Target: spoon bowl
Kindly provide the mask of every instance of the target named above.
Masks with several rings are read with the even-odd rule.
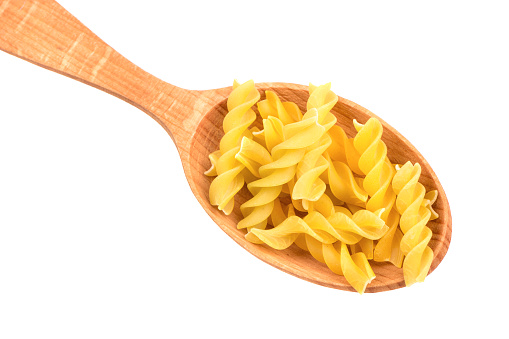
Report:
[[[222,121],[227,112],[226,101],[232,89],[228,87],[214,90],[196,91],[183,89],[158,79],[130,62],[100,39],[56,2],[51,0],[5,0],[0,5],[0,49],[37,65],[67,76],[107,92],[132,104],[151,116],[168,131],[178,149],[186,177],[195,196],[205,210],[221,229],[246,250],[265,262],[283,271],[305,280],[321,285],[338,289],[354,291],[344,277],[336,275],[325,266],[294,245],[283,251],[274,250],[264,245],[257,245],[244,240],[245,231],[237,229],[236,225],[242,218],[238,206],[249,198],[247,191],[243,191],[235,198],[237,208],[228,217],[209,203],[208,190],[212,179],[203,174],[210,166],[208,155],[219,148],[219,143],[223,134]],[[421,182],[427,190],[438,189],[438,198],[433,207],[441,216],[427,224],[434,233],[429,244],[435,255],[429,272],[436,268],[446,254],[451,239],[452,225],[449,205],[444,191],[437,177],[424,157],[401,135],[384,121],[359,105],[340,97],[332,111],[349,137],[355,136],[352,119],[364,123],[371,117],[377,117],[383,125],[384,131],[382,139],[388,147],[388,156],[392,163],[417,162],[422,166]],[[391,264],[373,262],[372,267],[377,277],[367,287],[366,292],[377,292],[404,287],[403,271]],[[263,100],[266,90],[271,89],[284,101],[293,101],[304,111],[309,94],[307,86],[283,83],[263,83],[256,85]]]
[[[237,223],[243,218],[238,207],[228,216],[209,204],[208,189],[213,178],[208,177],[203,174],[210,166],[208,155],[219,148],[219,143],[223,134],[222,127],[223,118],[227,114],[226,99],[224,99],[203,116],[192,138],[190,150],[190,158],[195,160],[188,169],[184,168],[190,185],[197,199],[210,216],[231,238],[248,251],[265,262],[283,271],[305,280],[324,286],[344,290],[355,291],[343,276],[336,275],[324,264],[317,261],[308,253],[294,245],[285,250],[277,251],[265,245],[258,245],[244,240],[245,231],[236,229]],[[384,128],[382,139],[388,147],[388,156],[392,163],[419,162],[422,168],[420,181],[425,187],[427,191],[435,189],[439,192],[437,200],[433,206],[440,217],[429,222],[428,226],[434,233],[429,245],[435,254],[429,273],[435,269],[446,254],[450,242],[452,222],[448,202],[444,191],[434,172],[426,160],[402,135],[380,118],[366,109],[346,99],[340,97],[332,112],[338,119],[338,123],[350,138],[357,133],[352,123],[353,118],[362,123],[375,116],[382,124]],[[389,263],[381,263],[370,261],[376,277],[367,287],[365,292],[377,292],[405,287],[403,270]],[[274,91],[282,100],[296,103],[304,112],[309,94],[307,86],[284,83],[261,83],[256,85],[261,95],[261,100],[265,99],[265,90]],[[247,190],[241,190],[235,198],[235,206],[239,206],[252,197]]]

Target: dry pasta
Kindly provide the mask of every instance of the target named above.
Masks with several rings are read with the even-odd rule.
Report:
[[[433,207],[438,195],[437,191],[427,191],[419,181],[421,165],[408,162],[403,165],[392,164],[387,155],[387,147],[382,140],[383,127],[377,119],[371,118],[364,124],[353,121],[357,134],[349,138],[330,111],[339,99],[331,90],[330,84],[309,87],[309,96],[304,115],[295,103],[281,101],[274,91],[266,91],[264,100],[259,101],[260,95],[251,81],[241,84],[235,81],[232,92],[227,102],[228,112],[223,121],[224,134],[218,150],[208,155],[212,166],[205,174],[213,177],[209,191],[210,202],[228,215],[234,208],[233,197],[245,184],[253,197],[239,207],[243,217],[236,227],[246,230],[246,239],[250,242],[267,245],[279,251],[296,245],[334,272],[344,277],[356,291],[362,294],[375,275],[368,261],[386,262],[402,269],[406,285],[422,282],[428,273],[433,257],[433,250],[428,246],[432,233],[427,221],[440,217]],[[263,124],[262,130],[250,125],[256,120],[255,103]]]
[[[359,124],[354,120],[354,124],[358,132],[354,139],[354,146],[356,150],[360,155],[358,163],[360,169],[365,176],[363,182],[363,188],[370,197],[366,204],[368,210],[375,211],[384,208],[385,210],[382,217],[386,221],[396,197],[391,186],[391,181],[395,171],[387,156],[387,148],[385,144],[381,139],[382,133],[382,124],[376,119],[372,118],[367,121],[365,125]]]
[[[276,144],[271,149],[273,161],[259,168],[260,179],[252,182],[247,185],[248,190],[253,194],[253,198],[249,200],[241,206],[241,211],[244,217],[238,224],[238,228],[255,228],[264,229],[274,206],[274,200],[278,197],[282,190],[283,185],[289,182],[295,176],[297,165],[303,158],[306,153],[306,148],[320,139],[325,132],[325,128],[318,124],[318,112],[315,108],[306,113],[301,121],[285,125],[277,118],[271,116],[264,120],[264,127],[266,126],[265,122],[271,120],[270,128],[266,127],[265,134],[266,144],[271,145]],[[282,139],[279,143],[273,141]]]
[[[401,240],[401,249],[405,257],[403,264],[403,269],[406,286],[409,286],[416,282],[422,282],[426,276],[433,258],[433,253],[428,244],[432,236],[432,232],[426,225],[431,216],[431,211],[422,204],[426,193],[424,186],[418,182],[421,170],[420,165],[408,162],[402,166],[394,177],[392,185],[397,195],[396,204],[396,208],[401,215],[400,222],[400,227],[404,235]]]
[[[217,175],[212,182],[209,191],[210,203],[216,206],[226,214],[230,214],[234,206],[234,195],[244,186],[244,178],[242,172],[244,169],[244,165],[236,160],[235,156],[239,150],[240,142],[243,136],[249,132],[248,127],[256,120],[256,115],[251,108],[260,98],[260,94],[255,88],[253,81],[249,81],[241,85],[235,81],[233,86],[233,90],[229,97],[227,102],[228,112],[223,121],[223,129],[225,133],[220,142],[220,148],[218,152],[214,152],[211,156],[212,167],[205,173],[208,175]]]

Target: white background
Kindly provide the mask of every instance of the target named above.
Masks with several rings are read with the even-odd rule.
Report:
[[[0,338],[194,338],[214,336],[224,338],[298,338],[341,337],[403,338],[467,336],[503,337],[507,335],[507,279],[508,207],[507,127],[509,78],[507,34],[509,26],[502,1],[355,2],[355,6],[334,1],[177,1],[63,0],[59,2],[116,50],[147,71],[175,85],[193,90],[230,86],[234,79],[319,84],[331,81],[334,92],[373,111],[406,136],[428,160],[441,180],[451,205],[453,221],[452,243],[442,264],[421,284],[389,292],[362,295],[325,288],[294,278],[260,261],[239,247],[210,220],[188,188],[175,146],[162,128],[142,112],[115,97],[0,52]]]

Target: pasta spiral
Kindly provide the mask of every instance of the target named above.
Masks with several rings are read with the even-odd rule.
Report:
[[[270,116],[276,117],[285,125],[296,122],[302,120],[302,114],[300,110],[296,104],[291,102],[281,102],[277,94],[272,91],[266,90],[266,99],[258,102],[257,106],[261,116],[264,120]]]
[[[328,168],[329,164],[326,159],[322,155],[329,146],[332,141],[329,135],[325,134],[316,144],[311,146],[311,150],[307,152],[302,160],[298,163],[296,174],[297,180],[293,186],[292,199],[297,200],[302,199],[306,201],[317,201],[322,196],[326,189],[326,185],[324,181],[320,179],[320,175]]]
[[[400,227],[404,235],[401,240],[401,250],[406,257],[403,262],[403,272],[406,285],[409,286],[417,282],[422,282],[427,275],[433,258],[433,252],[429,246],[427,246],[432,236],[432,232],[426,225],[431,216],[431,212],[423,203],[424,197],[426,193],[423,185],[418,182],[421,172],[421,168],[419,164],[412,165],[409,161],[398,170],[393,179],[392,186],[397,195],[396,202],[396,207],[401,216],[400,223]]]
[[[316,143],[310,146],[301,162],[298,164],[295,181],[293,180],[289,182],[289,190],[295,207],[301,211],[307,211],[309,207],[309,202],[318,200],[326,190],[326,184],[320,177],[323,172],[329,167],[329,163],[323,155],[332,143],[331,137],[327,133]],[[310,110],[316,109],[318,117],[318,123],[324,127],[327,132],[335,125],[337,119],[330,111],[339,99],[330,89],[331,83],[319,86],[309,85],[309,91],[310,95],[307,102],[307,109]]]
[[[310,95],[307,102],[307,110],[316,109],[318,112],[318,119],[319,123],[325,125],[329,125],[329,121],[335,121],[329,127],[329,128],[333,126],[337,120],[337,119],[334,115],[330,113],[331,110],[337,102],[339,97],[331,91],[331,84],[329,83],[324,85],[318,86],[312,85],[314,84],[309,84],[309,93]]]
[[[244,175],[241,173],[244,169],[244,165],[236,160],[235,156],[239,149],[240,143],[243,136],[250,133],[248,127],[256,120],[256,115],[251,108],[259,99],[260,95],[255,88],[253,80],[242,84],[235,81],[233,86],[233,90],[227,101],[228,112],[223,121],[223,129],[225,134],[221,140],[219,152],[216,152],[211,156],[212,168],[205,173],[210,175],[217,174],[217,176],[212,182],[209,189],[209,195],[210,203],[216,206],[227,215],[232,212],[234,205],[233,197],[244,186]]]
[[[396,197],[390,184],[395,171],[387,156],[387,148],[385,144],[381,139],[382,133],[382,124],[376,119],[370,118],[365,125],[359,124],[354,119],[354,124],[358,132],[353,141],[355,148],[360,155],[358,164],[360,169],[364,174],[363,187],[370,197],[366,204],[366,208],[371,211],[375,211],[384,208],[385,210],[382,216],[382,220],[387,220],[388,215],[394,203]]]
[[[336,125],[337,118],[330,112],[339,99],[331,90],[331,83],[319,86],[309,85],[309,96],[304,116],[296,104],[282,101],[274,91],[265,91],[266,98],[262,102],[252,80],[240,85],[236,80],[227,102],[228,112],[223,121],[224,135],[217,150],[209,155],[211,166],[204,174],[216,177],[210,185],[209,200],[227,215],[234,209],[234,195],[246,184],[253,197],[239,207],[243,217],[237,225],[237,229],[246,229],[245,240],[258,244],[263,244],[278,250],[286,249],[294,244],[328,267],[333,272],[343,276],[357,292],[362,293],[375,276],[368,261],[389,262],[403,270],[406,286],[425,280],[434,254],[429,245],[433,231],[426,226],[428,221],[439,217],[433,207],[439,193],[435,190],[426,192],[424,186],[418,182],[421,172],[420,164],[393,165],[387,155],[387,147],[382,140],[382,124],[373,117],[363,125],[353,120],[357,134],[351,139],[340,126]],[[252,108],[256,102],[263,124],[263,130],[251,126],[257,116]]]
[[[265,130],[265,134],[268,146],[269,142],[272,138],[276,139],[278,137],[271,134],[278,134],[278,130],[281,129],[283,141],[272,147],[271,151],[273,162],[260,167],[259,172],[261,179],[255,181],[248,184],[249,191],[253,194],[253,198],[241,205],[241,211],[244,217],[237,225],[238,229],[255,227],[263,229],[274,207],[274,200],[278,197],[282,190],[283,185],[289,182],[295,176],[297,164],[301,161],[305,154],[306,148],[314,143],[322,137],[325,132],[325,128],[318,123],[318,113],[316,109],[312,109],[306,113],[301,121],[282,126],[274,123],[272,131],[267,123]],[[276,118],[272,118],[271,121],[280,121]],[[265,119],[264,124],[264,128],[266,126],[265,122],[270,119]]]
[[[217,175],[212,182],[209,188],[209,198],[212,205],[218,206],[218,209],[223,211],[227,216],[232,212],[234,205],[234,196],[244,186],[244,177],[241,172],[244,170],[244,166],[235,159],[235,156],[240,147],[235,147],[224,154],[218,159],[215,165],[215,168]]]
[[[222,154],[239,145],[242,138],[248,131],[248,127],[256,120],[256,114],[251,108],[260,98],[260,93],[256,90],[253,80],[240,84],[235,81],[233,86],[233,90],[227,101],[227,106],[228,112],[224,118],[223,123],[223,129],[225,133],[220,142],[220,150]]]
[[[297,238],[298,234],[304,234],[311,235],[316,239],[325,244],[331,244],[339,240],[346,244],[354,244],[360,241],[364,237],[374,240],[382,237],[388,229],[384,222],[377,214],[365,210],[361,210],[352,215],[348,212],[336,212],[327,218],[318,212],[314,211],[302,218],[292,216],[291,220],[286,219],[283,223],[271,229],[251,229],[249,232],[256,236],[263,242],[273,248],[282,249],[289,247]],[[301,219],[299,221],[298,228],[294,225],[297,219]],[[279,247],[283,242],[287,247]],[[301,231],[304,227],[307,231]],[[312,230],[315,234],[310,234]]]
[[[366,255],[362,252],[350,254],[346,244],[356,242],[363,238],[358,234],[370,229],[372,238],[378,238],[387,231],[387,225],[375,214],[365,210],[360,210],[353,215],[346,209],[339,207],[337,212],[332,212],[327,218],[319,212],[311,212],[302,219],[293,215],[288,217],[284,222],[272,229],[266,230],[253,229],[247,234],[274,248],[285,249],[295,242],[299,247],[307,251],[317,260],[327,265],[334,273],[345,276],[347,280],[359,293],[363,293],[368,283],[374,279],[375,275],[370,266]],[[330,202],[322,200],[317,206],[325,213],[330,212]],[[379,234],[375,234],[374,229],[378,229]],[[336,241],[342,239],[347,241]]]
[[[400,247],[400,243],[403,236],[402,231],[398,228],[399,222],[400,217],[398,213],[393,209],[389,215],[387,222],[386,222],[389,229],[385,235],[379,240],[374,249],[374,260],[378,262],[382,262],[386,261],[390,262],[397,267],[401,268],[403,261],[404,255]]]
[[[344,202],[358,206],[365,207],[368,196],[367,194],[359,183],[359,178],[354,176],[354,172],[352,168],[358,168],[359,155],[353,145],[353,139],[349,139],[343,129],[340,126],[336,125],[330,129],[329,134],[333,140],[325,155],[326,158],[329,163],[329,167],[327,171],[327,178],[332,194],[339,199]],[[357,175],[361,173],[360,170],[356,170]]]
[[[368,196],[366,192],[361,188],[353,174],[352,170],[350,168],[346,163],[339,161],[332,161],[327,154],[327,158],[329,165],[327,174],[330,187],[333,195],[344,202],[358,206],[365,206]]]
[[[257,142],[246,137],[243,137],[240,148],[236,154],[235,157],[238,161],[244,165],[246,169],[250,171],[253,176],[260,178],[259,169],[262,166],[272,162],[272,158],[267,150],[261,145],[257,143]]]
[[[355,149],[353,145],[353,138],[348,138],[346,134],[342,128],[338,125],[333,125],[329,131],[329,135],[331,136],[333,142],[327,151],[333,161],[340,161],[346,164],[350,167],[357,168],[358,166],[359,155]],[[363,173],[359,170],[355,170],[354,172],[360,175]]]

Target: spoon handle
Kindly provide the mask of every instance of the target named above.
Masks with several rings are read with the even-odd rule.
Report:
[[[146,112],[167,129],[179,123],[167,116],[167,108],[190,92],[167,83],[144,71],[126,59],[103,41],[55,1],[51,0],[5,0],[0,3],[0,49],[37,65],[80,81],[123,99]]]

